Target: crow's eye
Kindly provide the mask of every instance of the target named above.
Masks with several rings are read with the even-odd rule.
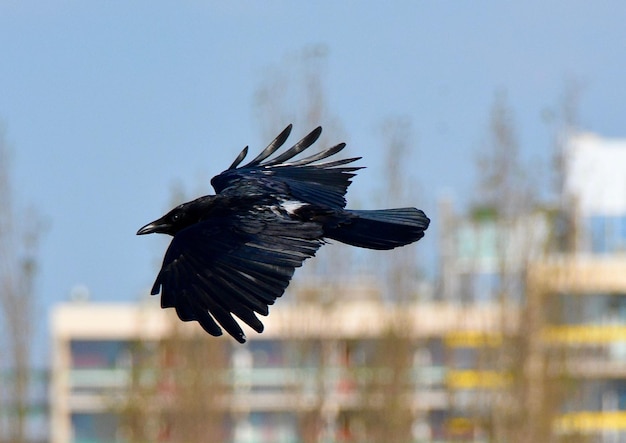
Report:
[[[172,221],[175,222],[179,221],[181,217],[181,214],[179,213],[177,213],[172,216]]]

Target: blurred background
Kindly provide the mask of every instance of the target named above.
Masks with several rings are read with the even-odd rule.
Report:
[[[325,442],[626,442],[626,211],[626,4],[620,1],[431,2],[143,1],[0,1],[0,442]],[[363,167],[348,194],[348,208],[417,206],[433,220],[424,240],[396,251],[374,253],[336,245],[326,246],[298,272],[283,298],[272,308],[262,335],[247,330],[248,344],[209,337],[195,324],[183,324],[148,294],[169,239],[134,236],[138,228],[182,201],[213,192],[208,180],[226,168],[245,145],[259,151],[290,122],[294,124],[293,141],[322,124],[321,148],[344,141]]]

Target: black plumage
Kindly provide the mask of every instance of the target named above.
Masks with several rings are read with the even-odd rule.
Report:
[[[421,210],[410,208],[375,210],[346,210],[345,193],[359,167],[349,165],[361,157],[320,162],[338,153],[346,146],[342,143],[299,160],[292,159],[311,146],[321,135],[321,127],[317,128],[280,155],[270,158],[286,142],[291,130],[290,124],[253,160],[240,167],[249,150],[245,147],[229,168],[210,181],[217,194],[204,196],[178,206],[159,219],[142,227],[136,234],[162,233],[174,236],[151,291],[153,295],[161,293],[161,307],[174,307],[182,321],[197,321],[211,335],[220,336],[223,328],[242,344],[246,338],[234,315],[260,334],[264,326],[255,314],[268,315],[268,306],[284,293],[295,270],[308,258],[313,256],[327,238],[356,246],[373,249],[390,249],[417,241],[424,235],[430,221]]]

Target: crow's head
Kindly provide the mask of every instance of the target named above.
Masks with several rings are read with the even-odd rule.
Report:
[[[149,223],[138,230],[137,235],[141,235],[153,233],[161,233],[173,236],[180,231],[200,221],[203,216],[203,212],[212,196],[206,196],[177,206],[162,217],[154,221]]]

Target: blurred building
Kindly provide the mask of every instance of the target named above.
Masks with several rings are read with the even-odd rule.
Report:
[[[354,283],[341,288],[295,287],[296,291],[334,290],[343,293],[343,302],[328,306],[310,303],[281,303],[265,321],[267,327],[262,335],[247,330],[249,342],[243,346],[228,338],[209,338],[201,344],[206,347],[218,342],[226,346],[228,357],[222,371],[227,386],[223,406],[227,411],[225,441],[248,442],[302,442],[302,417],[311,411],[323,419],[317,426],[319,441],[365,441],[360,433],[364,412],[380,393],[369,394],[376,388],[376,379],[388,377],[390,368],[381,363],[380,353],[391,351],[384,341],[394,326],[401,322],[407,348],[400,347],[396,338],[392,341],[409,364],[400,368],[408,377],[402,388],[416,441],[443,439],[450,431],[447,419],[450,402],[446,384],[459,382],[468,375],[447,371],[445,345],[453,329],[464,341],[468,336],[463,331],[481,335],[497,333],[499,314],[491,307],[460,308],[441,303],[415,304],[401,309],[381,302],[378,288],[372,284]],[[133,373],[133,348],[140,343],[157,353],[158,343],[172,333],[171,327],[183,325],[183,338],[205,333],[195,323],[181,324],[171,310],[161,310],[156,303],[118,305],[86,302],[74,302],[58,306],[53,313],[52,328],[54,355],[51,395],[52,442],[101,442],[124,441],[124,418],[120,415]],[[163,428],[154,438],[168,442],[168,432]]]
[[[603,442],[626,442],[626,139],[607,139],[591,134],[579,134],[570,138],[567,148],[566,179],[566,190],[574,211],[576,237],[572,251],[537,264],[531,270],[533,280],[543,290],[539,291],[559,309],[546,312],[545,340],[552,349],[560,348],[567,357],[567,373],[576,388],[570,392],[562,406],[563,414],[556,423],[557,431],[565,435],[584,434]]]
[[[457,386],[457,394],[466,400],[454,411],[469,425],[490,428],[491,436],[506,435],[506,411],[521,424],[520,430],[511,425],[511,435],[530,427],[547,429],[535,441],[551,440],[609,442],[626,441],[626,140],[609,140],[590,134],[578,134],[569,138],[564,155],[565,189],[560,201],[552,207],[538,207],[512,219],[499,216],[497,208],[478,207],[467,215],[456,215],[451,205],[445,201],[441,206],[442,228],[446,234],[441,240],[441,294],[445,301],[462,305],[493,304],[519,308],[519,329],[511,334],[482,337],[477,333],[449,342],[461,359],[449,361],[449,372],[456,366],[468,371],[466,379]]]

